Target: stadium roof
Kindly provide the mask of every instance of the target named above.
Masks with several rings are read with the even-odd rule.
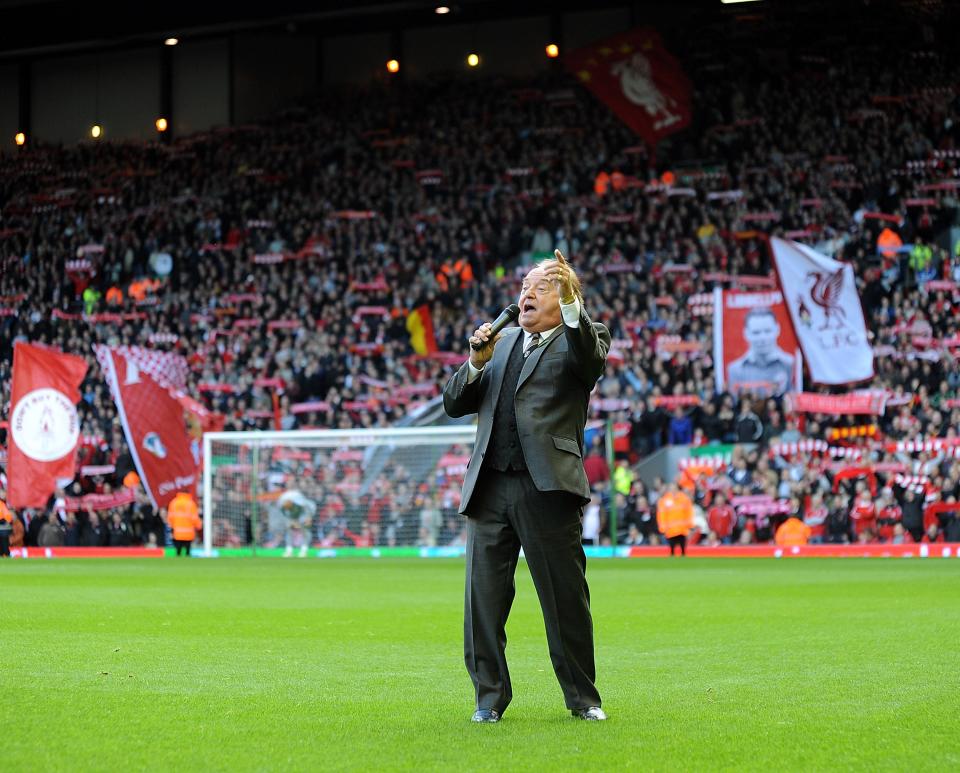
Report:
[[[630,7],[638,22],[666,25],[708,22],[725,14],[787,14],[828,12],[833,19],[841,8],[850,14],[907,13],[934,18],[949,11],[950,4],[943,0],[769,0],[741,5],[724,5],[718,0],[673,0],[669,3],[614,0],[529,0],[521,3],[507,0],[457,0],[447,3],[453,12],[443,17],[433,12],[439,2],[417,0],[275,0],[255,2],[240,0],[226,4],[188,0],[166,0],[150,4],[105,0],[95,4],[76,0],[0,0],[0,58],[11,59],[126,46],[139,46],[171,36],[206,36],[246,30],[275,29],[333,35],[515,17],[556,14],[571,11]]]

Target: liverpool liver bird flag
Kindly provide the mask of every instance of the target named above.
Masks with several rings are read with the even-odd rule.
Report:
[[[652,28],[638,28],[573,51],[565,59],[565,66],[585,86],[650,145],[688,125],[691,117],[691,86],[678,61],[665,49],[658,33]]]
[[[79,389],[87,372],[87,363],[83,358],[18,341],[14,347],[11,407],[8,438],[8,504],[14,507],[43,507],[56,488],[58,479],[72,480],[75,473],[75,453],[80,435],[80,422],[76,406],[80,399]]]
[[[868,338],[863,310],[856,286],[853,266],[832,259],[802,244],[773,237],[770,241],[774,264],[785,302],[812,381],[819,384],[840,385],[857,383],[874,377],[873,352]]]

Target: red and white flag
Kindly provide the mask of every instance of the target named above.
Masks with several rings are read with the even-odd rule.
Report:
[[[72,480],[75,470],[75,453],[80,437],[80,420],[75,405],[80,399],[79,389],[87,371],[87,363],[83,358],[63,353],[58,350],[17,342],[14,347],[11,408],[9,424],[8,483],[8,503],[13,507],[43,507],[56,488],[58,479]]]
[[[825,256],[802,244],[773,237],[770,243],[778,280],[812,381],[819,384],[842,385],[864,381],[874,377],[873,352],[868,339],[864,314],[856,286],[853,267]]]
[[[179,491],[191,491],[196,487],[200,457],[200,439],[190,435],[183,407],[178,397],[185,385],[187,362],[178,355],[135,347],[111,347],[96,344],[95,351],[114,399],[139,476],[156,507],[165,507]]]
[[[565,59],[566,68],[650,145],[689,125],[691,117],[691,86],[678,61],[665,49],[658,33],[650,28],[638,28],[573,51]]]

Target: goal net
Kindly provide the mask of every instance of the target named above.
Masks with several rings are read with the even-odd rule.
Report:
[[[354,546],[361,547],[456,546],[464,543],[464,519],[457,514],[462,483],[475,437],[476,427],[457,426],[352,430],[328,430],[206,433],[203,442],[204,469],[203,482],[204,546],[207,554],[227,548],[281,549],[288,553],[307,554],[311,548]]]

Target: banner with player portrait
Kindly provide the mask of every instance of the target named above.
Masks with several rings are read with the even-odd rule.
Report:
[[[734,394],[745,391],[764,396],[778,395],[802,389],[802,357],[781,292],[777,290],[761,291],[735,291],[716,288],[714,292],[714,353],[716,392],[728,391]]]

